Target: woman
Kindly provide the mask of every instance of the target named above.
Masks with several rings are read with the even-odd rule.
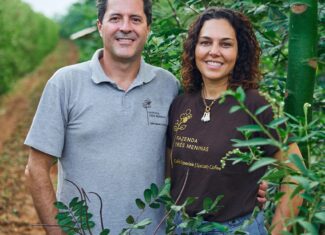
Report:
[[[260,75],[259,66],[260,49],[249,20],[242,14],[229,9],[211,8],[201,14],[190,28],[184,47],[182,62],[182,71],[185,93],[174,100],[170,110],[168,137],[168,150],[167,168],[172,180],[171,194],[175,200],[180,195],[180,204],[188,197],[195,197],[199,199],[187,208],[188,215],[193,215],[202,210],[202,203],[204,198],[209,197],[213,199],[220,195],[224,196],[220,203],[220,208],[217,212],[209,214],[203,218],[207,221],[213,221],[222,223],[229,227],[231,233],[241,226],[245,219],[249,219],[257,203],[256,198],[258,187],[257,183],[266,171],[265,167],[250,173],[248,173],[249,165],[242,163],[233,165],[229,161],[223,169],[222,160],[228,152],[234,149],[232,139],[243,139],[242,134],[235,128],[255,123],[243,110],[230,114],[229,109],[238,103],[233,97],[227,96],[224,103],[220,104],[218,100],[227,89],[235,89],[240,86],[245,90],[246,96],[245,105],[254,113],[258,108],[267,104],[266,100],[257,92]],[[284,227],[282,218],[290,216],[289,199],[289,193],[290,189],[286,186],[282,186],[281,190],[287,193],[277,207],[273,221],[274,228],[271,234],[280,234]],[[253,224],[245,228],[251,234],[267,234],[264,225],[263,213],[259,213]],[[275,146],[261,146],[265,156],[272,156],[283,161],[281,152]],[[271,108],[258,116],[259,119],[264,125],[272,121],[273,115]],[[296,144],[291,144],[289,152],[301,155]],[[293,208],[297,208],[301,203],[301,199],[295,197],[292,201]],[[187,176],[186,184],[182,192],[182,187]],[[208,234],[221,234],[217,232]]]

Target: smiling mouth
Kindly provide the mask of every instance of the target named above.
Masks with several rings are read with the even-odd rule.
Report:
[[[220,67],[224,64],[223,63],[215,61],[205,61],[206,64],[212,66],[216,67]]]
[[[116,40],[120,42],[131,42],[136,41],[134,39],[130,38],[117,38]]]

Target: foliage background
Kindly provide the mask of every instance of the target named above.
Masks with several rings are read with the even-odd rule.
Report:
[[[253,23],[259,41],[263,51],[261,64],[261,68],[264,76],[264,80],[262,84],[262,89],[267,90],[276,99],[282,102],[283,98],[286,78],[288,51],[288,33],[289,1],[275,0],[191,0],[153,0],[153,23],[151,26],[151,34],[143,54],[147,62],[168,69],[180,79],[180,58],[183,40],[186,36],[187,29],[194,18],[207,7],[212,6],[226,7],[241,11],[247,15]],[[61,35],[67,37],[81,29],[96,25],[96,15],[95,0],[81,0],[80,2],[73,5],[67,15],[60,19],[61,29]],[[319,34],[318,47],[318,65],[315,96],[314,110],[320,112],[324,112],[324,93],[323,89],[325,86],[325,5],[324,0],[318,2],[318,28]],[[80,60],[83,61],[89,59],[94,51],[102,46],[100,38],[97,32],[96,32],[75,41],[79,45],[81,52]]]
[[[0,4],[0,76],[0,95],[7,91],[8,91],[10,87],[19,77],[35,68],[47,53],[52,50],[57,43],[59,37],[58,32],[58,24],[41,14],[33,12],[30,6],[18,0],[2,0]]]

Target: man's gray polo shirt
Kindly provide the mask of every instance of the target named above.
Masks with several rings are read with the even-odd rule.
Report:
[[[115,82],[109,79],[103,71],[98,59],[102,52],[98,50],[90,61],[66,67],[58,70],[48,82],[45,88],[30,130],[26,139],[25,144],[58,158],[59,173],[57,195],[58,200],[68,202],[74,197],[79,195],[77,189],[64,179],[71,180],[88,192],[96,192],[103,198],[103,208],[104,226],[110,229],[112,235],[118,234],[123,227],[127,226],[125,220],[129,214],[136,216],[140,213],[133,201],[137,198],[143,198],[143,191],[153,182],[162,185],[164,172],[165,134],[168,121],[168,110],[173,98],[178,94],[178,83],[172,74],[165,70],[150,65],[142,61],[138,75],[127,91],[118,88]],[[99,226],[99,200],[94,196],[90,195],[90,210],[94,215],[95,222]],[[161,215],[156,210],[148,209],[142,217],[151,218],[156,222],[144,234],[151,234]],[[97,228],[93,234],[100,234]]]

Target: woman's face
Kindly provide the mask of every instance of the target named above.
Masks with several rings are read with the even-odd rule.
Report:
[[[236,33],[234,29],[228,21],[224,19],[212,19],[205,22],[201,29],[198,40],[195,50],[195,60],[197,68],[201,72],[204,83],[214,83],[223,84],[228,82],[228,78],[234,67],[236,62],[238,51],[238,46],[236,37]]]

